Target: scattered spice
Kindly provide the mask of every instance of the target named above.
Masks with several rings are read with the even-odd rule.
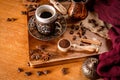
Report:
[[[88,22],[94,24],[93,28],[94,27],[97,27],[98,25],[98,24],[95,19],[89,19]]]
[[[62,71],[63,75],[69,74],[68,73],[68,68],[62,68]]]
[[[47,45],[37,45],[36,48],[40,50],[44,50],[49,46]]]
[[[30,52],[31,56],[34,52],[34,50],[30,50],[29,54]]]
[[[97,31],[99,32],[103,30],[105,27],[106,26],[100,26],[100,27]]]
[[[18,68],[17,72],[18,71],[19,72],[23,72],[24,70],[22,68]]]
[[[32,73],[30,72],[25,72],[25,75],[28,76],[32,75]]]
[[[33,53],[35,54],[31,55],[31,59],[33,60],[37,60],[41,58],[39,57],[41,57],[39,53]]]
[[[41,60],[46,61],[48,61],[50,58],[50,54],[47,52],[43,52],[45,53],[41,54]]]

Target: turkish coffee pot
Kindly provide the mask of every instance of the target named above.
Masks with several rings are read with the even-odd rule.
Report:
[[[72,2],[68,10],[68,14],[71,18],[76,19],[77,19],[81,20],[86,18],[88,14],[85,4],[86,4],[86,0],[72,0]]]

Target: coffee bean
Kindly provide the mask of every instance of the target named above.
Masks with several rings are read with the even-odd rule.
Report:
[[[75,40],[76,40],[77,37],[75,36],[74,35],[72,39]]]
[[[80,22],[80,27],[82,24],[82,22]]]
[[[30,63],[28,61],[27,66],[30,66]]]
[[[72,30],[68,33],[73,34],[74,34],[74,30],[73,32]]]
[[[62,71],[63,75],[68,74],[68,68],[62,68]]]
[[[18,68],[18,72],[23,72],[23,69],[22,68]]]
[[[25,72],[25,75],[28,76],[32,75],[32,73],[30,72]]]
[[[73,30],[75,25],[72,25],[70,28]]]
[[[41,71],[37,71],[37,75],[40,76],[44,73]]]
[[[22,16],[23,15],[27,15],[27,11],[21,11]]]
[[[17,18],[7,18],[8,23],[9,22],[12,22],[17,20]]]
[[[46,74],[50,73],[50,71],[48,70],[44,70],[43,73]]]
[[[11,18],[7,18],[8,23],[10,21],[12,21]]]
[[[77,24],[75,27],[75,30],[79,30],[79,26]]]
[[[85,27],[81,27],[82,33],[82,35],[85,35],[86,32],[86,28]]]

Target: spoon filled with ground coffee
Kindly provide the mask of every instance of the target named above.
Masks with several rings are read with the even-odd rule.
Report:
[[[81,51],[95,52],[98,52],[98,47],[95,45],[93,45],[81,46],[77,44],[72,44],[70,40],[66,39],[60,39],[58,42],[57,46],[59,50],[63,52],[67,52],[68,50]]]

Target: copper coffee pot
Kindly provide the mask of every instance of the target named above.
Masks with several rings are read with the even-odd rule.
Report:
[[[80,1],[76,0],[72,0],[72,2],[68,10],[68,14],[71,18],[76,19],[77,19],[81,20],[86,18],[88,14],[88,12],[85,5],[85,1],[81,0]]]

